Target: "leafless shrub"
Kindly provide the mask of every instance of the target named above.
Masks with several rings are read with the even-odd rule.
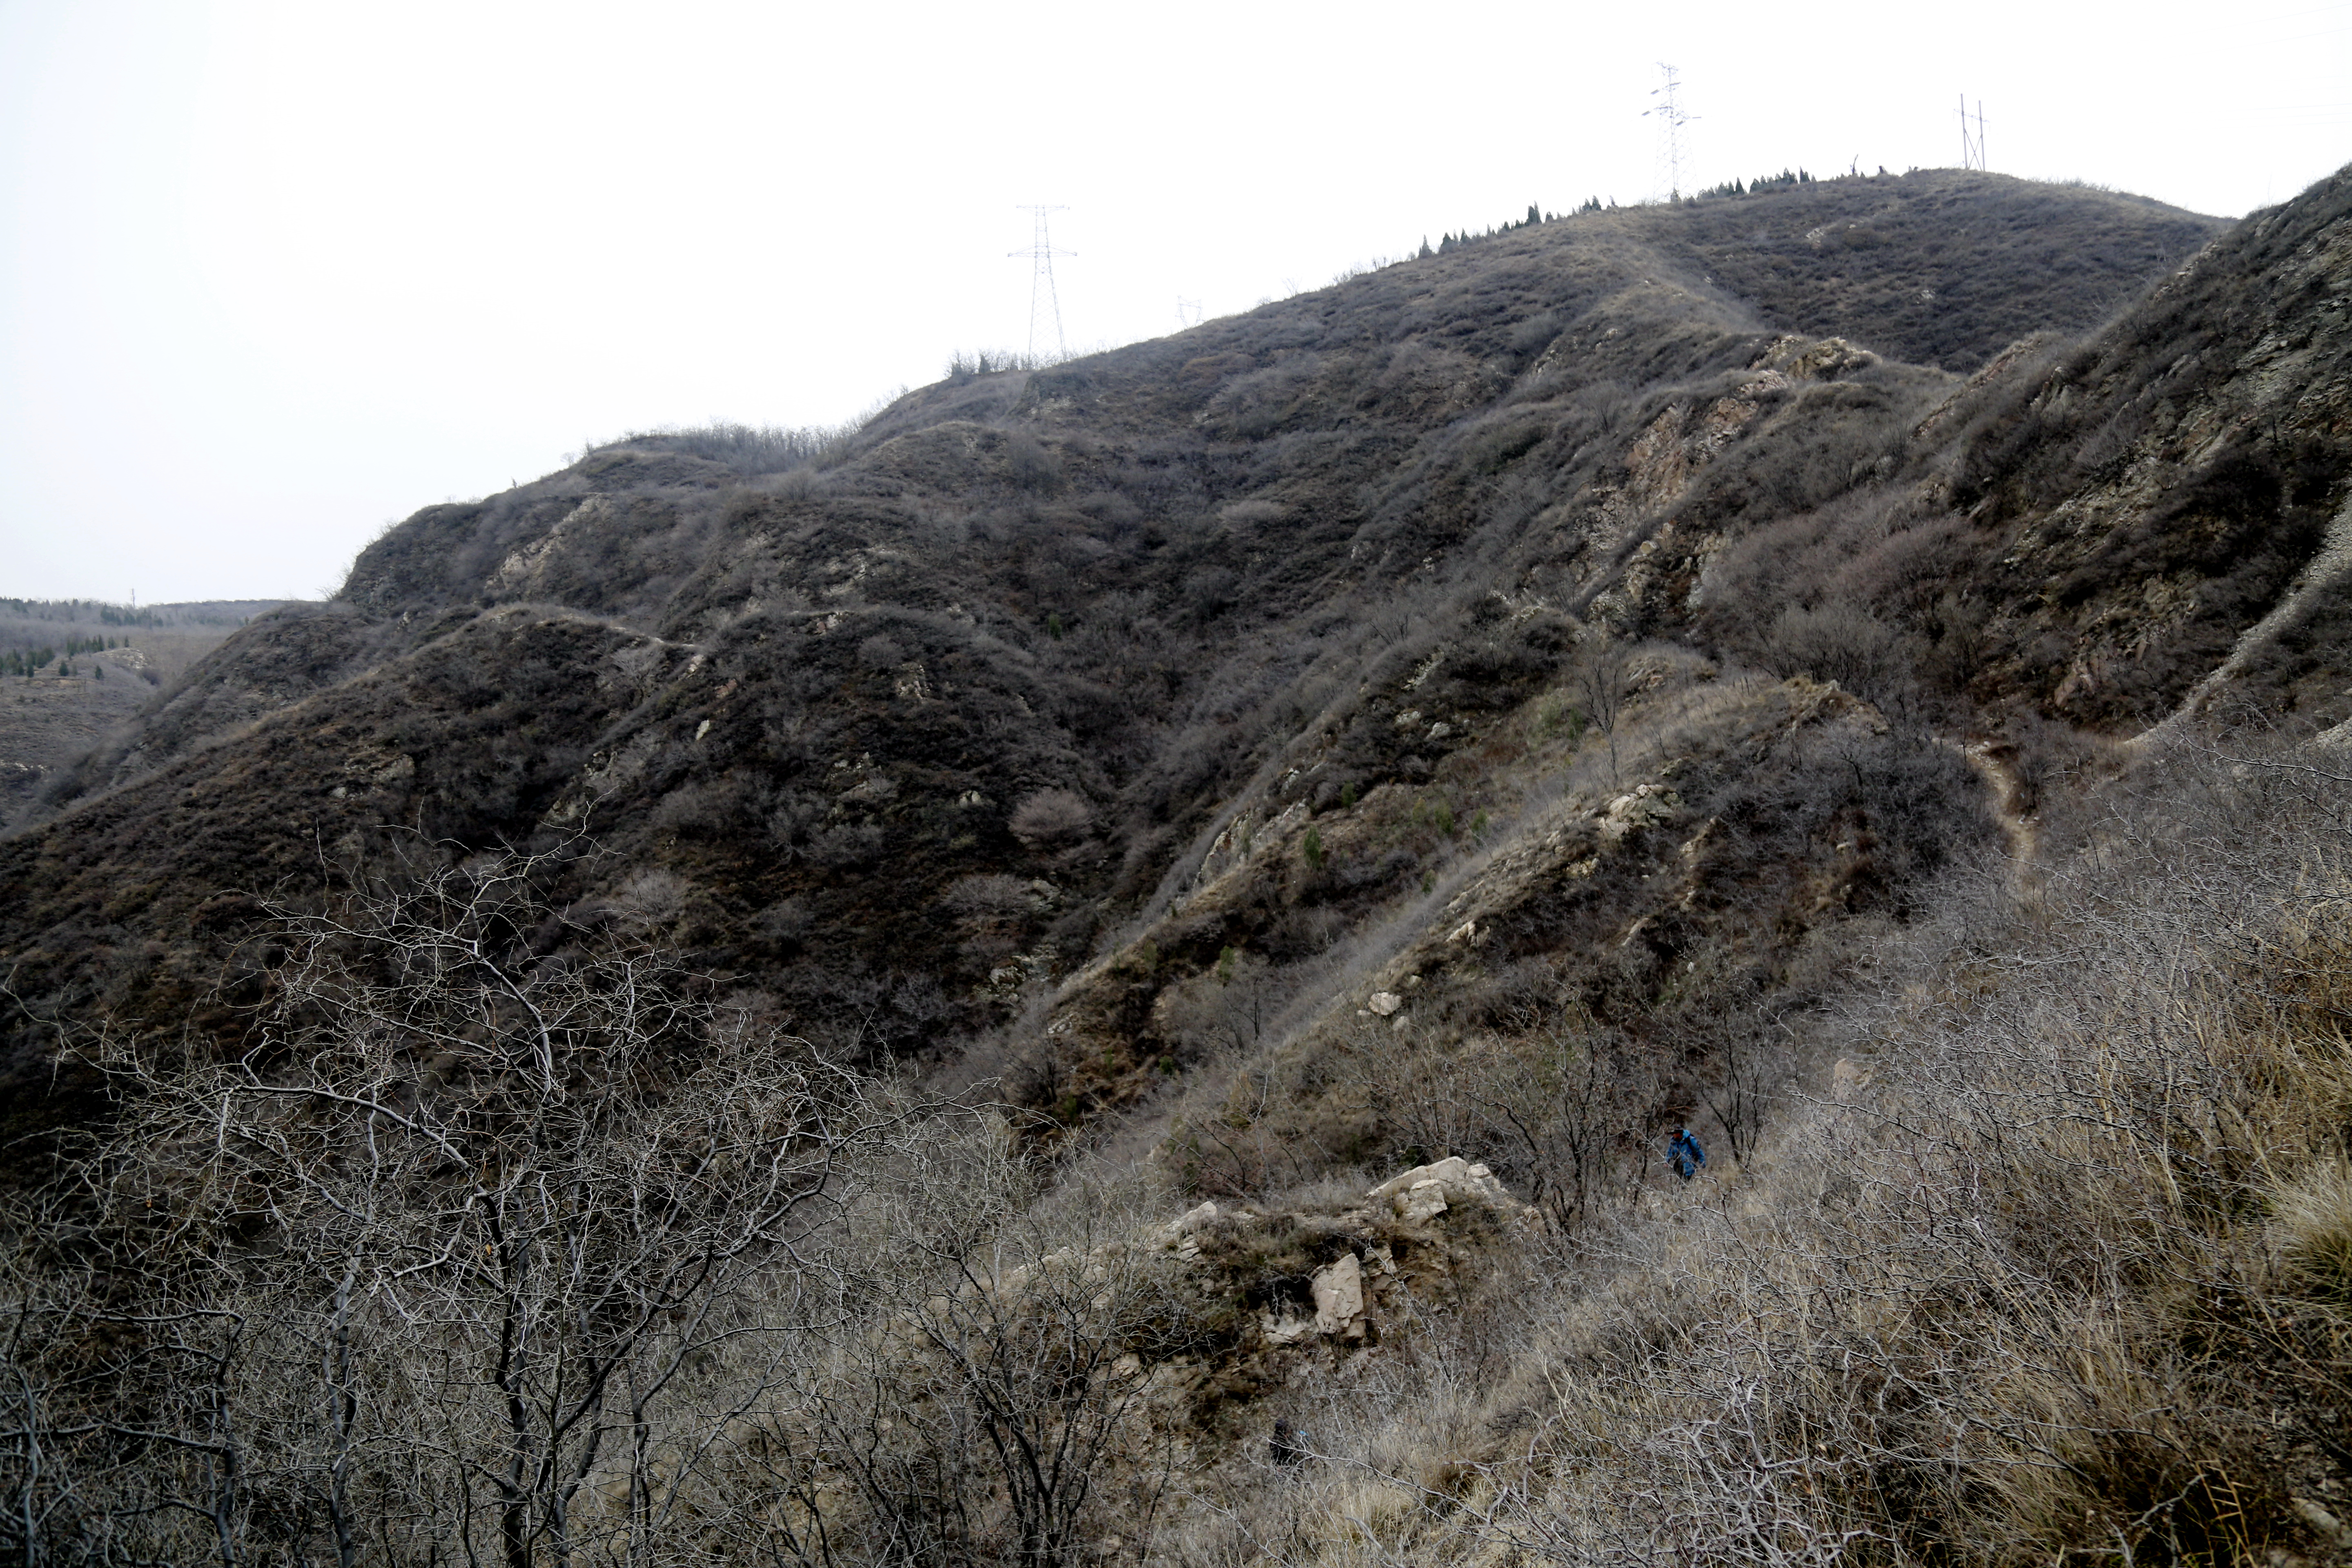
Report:
[[[1256,954],[1228,948],[1212,968],[1168,990],[1159,1006],[1157,1023],[1188,1062],[1219,1056],[1236,1060],[1264,1043],[1286,993],[1267,961]]]
[[[1065,788],[1047,788],[1031,794],[1017,805],[1008,820],[1008,826],[1024,846],[1035,854],[1059,849],[1079,839],[1092,824],[1094,811],[1083,796]]]
[[[1035,897],[1026,881],[1004,874],[973,874],[960,879],[949,888],[941,902],[951,913],[966,918],[1000,918],[1028,913]]]
[[[74,1217],[80,1268],[43,1268],[44,1235],[13,1216],[10,1519],[25,1560],[127,1552],[152,1560],[283,1555],[426,1561],[491,1551],[507,1561],[648,1560],[710,1517],[715,1459],[802,1347],[838,1318],[826,1272],[806,1272],[879,1159],[919,1116],[740,1014],[697,1001],[671,963],[612,925],[563,958],[534,956],[517,938],[540,924],[530,862],[496,858],[312,914],[285,913],[272,995],[249,1053],[233,1063],[165,1064],[136,1044],[100,1041],[93,1053],[126,1096],[122,1123],[59,1201]]]
[[[881,854],[887,840],[887,833],[880,824],[870,823],[844,823],[820,828],[810,835],[803,851],[810,863],[837,871],[868,864]]]
[[[1597,633],[1580,651],[1571,679],[1584,716],[1608,741],[1612,784],[1618,775],[1618,722],[1626,704],[1635,693],[1631,667],[1631,649],[1621,640],[1604,632]]]
[[[1018,1563],[1049,1568],[1095,1560],[1114,1523],[1143,1547],[1172,1456],[1151,1433],[1145,1405],[1159,1363],[1195,1347],[1201,1331],[1177,1270],[1137,1241],[1143,1221],[1131,1194],[1095,1188],[1045,1205],[1034,1179],[1004,1155],[1001,1131],[927,1150],[929,1174],[901,1190],[924,1194],[921,1210],[900,1213],[887,1234],[912,1238],[875,1300],[876,1331],[843,1342],[809,1405],[870,1521],[863,1552],[887,1563]]]
[[[815,465],[835,454],[863,420],[839,427],[787,428],[720,422],[700,427],[677,427],[634,433],[582,454],[627,446],[675,451],[724,464],[745,475],[778,474]]]
[[[1024,433],[1015,432],[1007,437],[1004,451],[1007,476],[1016,489],[1050,494],[1060,487],[1062,466],[1059,458],[1034,437]]]
[[[1761,655],[1767,667],[1783,677],[1801,675],[1834,683],[1874,705],[1896,722],[1911,722],[1917,717],[1920,704],[1911,650],[1901,634],[1858,607],[1841,604],[1812,609],[1792,606],[1781,611],[1765,637]]]

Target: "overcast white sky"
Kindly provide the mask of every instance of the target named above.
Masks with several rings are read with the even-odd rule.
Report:
[[[479,495],[557,468],[585,441],[677,422],[834,424],[940,374],[951,351],[1026,342],[1030,203],[1054,203],[1062,311],[1072,347],[1146,339],[1174,329],[1180,295],[1222,315],[1457,228],[1654,189],[1657,61],[1680,68],[1696,185],[1801,163],[1818,173],[1958,163],[1957,98],[1982,99],[1995,170],[2098,183],[2225,215],[2284,199],[2352,156],[2352,4],[2252,0],[2243,5],[1986,0],[1969,5],[1439,4],[691,4],[0,0],[0,595],[173,599],[318,595],[383,524],[431,501]]]

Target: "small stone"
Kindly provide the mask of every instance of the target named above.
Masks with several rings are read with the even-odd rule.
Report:
[[[1373,994],[1367,1004],[1370,1012],[1380,1016],[1387,1017],[1396,1014],[1402,1005],[1403,997],[1394,993],[1383,991]]]
[[[2331,1540],[2341,1542],[2346,1538],[2346,1527],[2336,1515],[2314,1500],[2299,1497],[2291,1497],[2290,1503],[2293,1510],[2308,1524],[2324,1536]]]
[[[1270,1313],[1261,1315],[1261,1325],[1266,1342],[1276,1345],[1292,1344],[1307,1339],[1316,1332],[1315,1320],[1300,1318],[1286,1312],[1278,1319]]]

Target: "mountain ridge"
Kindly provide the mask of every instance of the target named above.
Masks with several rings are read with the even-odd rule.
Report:
[[[1794,510],[1853,483],[1855,463],[1825,472],[1820,455],[1848,426],[1884,455],[1897,408],[1925,417],[1966,389],[1943,373],[1901,367],[1869,349],[1773,333],[1760,317],[1812,301],[1857,261],[1883,265],[1919,225],[1953,228],[1922,265],[1952,266],[2056,203],[2107,238],[2084,252],[2137,265],[2203,237],[2210,226],[2156,205],[1972,175],[1832,182],[1684,207],[1593,214],[1501,236],[1158,342],[1055,369],[959,378],[908,395],[844,445],[833,464],[761,479],[657,437],[608,449],[495,502],[430,507],[362,552],[334,605],[281,612],[166,700],[138,734],[92,758],[88,782],[115,785],[451,634],[488,605],[548,601],[691,650],[667,664],[743,654],[745,620],[782,613],[801,658],[817,649],[805,627],[856,622],[859,642],[905,641],[887,680],[981,693],[1031,761],[993,777],[947,769],[938,788],[1012,806],[1024,793],[1074,784],[1097,807],[1155,820],[1206,782],[1183,782],[1213,756],[1200,738],[1303,709],[1360,655],[1317,645],[1313,627],[1260,635],[1221,670],[1184,669],[1209,626],[1255,626],[1272,605],[1398,597],[1372,584],[1403,566],[1427,578],[1408,599],[1504,594],[1551,615],[1581,611],[1634,630],[1705,567],[1666,568],[1658,521],[1727,447],[1794,452],[1755,428],[1803,429],[1801,468],[1776,456],[1713,504]],[[1159,882],[1179,824],[1123,834],[1114,903]],[[1119,697],[1139,677],[1194,710],[1191,721],[1138,728]],[[941,567],[960,552],[987,561],[995,604],[968,607]],[[795,864],[860,852],[835,824],[784,839]],[[1655,232],[1696,225],[1668,261],[1703,261],[1699,279],[1661,282]],[[774,817],[773,804],[742,803],[724,769],[704,786],[704,811]],[[1972,353],[1990,353],[2012,301],[1958,316]],[[411,810],[403,818],[431,836],[513,835],[522,823],[495,827]],[[1830,249],[1805,237],[1826,223],[1868,223],[1885,242]],[[615,754],[598,787],[614,788],[636,753],[582,734],[561,755]],[[2045,313],[2088,314],[2083,280],[2055,274]],[[1747,266],[1766,302],[1738,305],[1706,279]],[[469,769],[520,781],[554,774],[518,753]],[[884,680],[869,659],[826,657],[827,679]],[[1090,668],[1037,623],[1067,616]],[[1885,342],[1917,335],[1907,304],[1881,319]],[[1209,688],[1266,689],[1254,707],[1202,700]],[[509,661],[501,634],[482,627],[472,658]],[[978,687],[957,683],[938,656],[957,646]],[[1574,562],[1528,548],[1548,524]],[[940,739],[911,749],[969,755],[971,741]],[[1033,858],[995,827],[997,858]],[[1496,582],[1496,560],[1517,553],[1516,584]],[[441,689],[432,700],[463,709],[472,694]]]

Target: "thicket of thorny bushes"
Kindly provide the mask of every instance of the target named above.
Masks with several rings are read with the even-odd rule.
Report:
[[[2352,1172],[2344,1143],[2352,1082],[2346,1037],[2352,769],[2313,755],[2234,756],[2188,750],[2134,767],[2076,821],[2050,821],[2036,861],[1959,891],[1941,919],[1874,955],[1864,991],[1820,1038],[1854,1066],[1783,1094],[1747,1168],[1644,1198],[1549,1256],[1500,1277],[1416,1359],[1395,1358],[1320,1389],[1307,1420],[1341,1461],[1244,1510],[1297,1561],[1437,1561],[1507,1545],[1527,1562],[2232,1562],[2335,1545],[2325,1476],[2346,1459],[2344,1345],[2352,1320]]]
[[[97,1036],[81,1041],[119,1089],[121,1119],[7,1219],[4,1523],[11,1557],[37,1562],[1660,1562],[2242,1561],[2271,1546],[2329,1544],[2317,1455],[2345,1458],[2343,1338],[2352,1328],[2349,770],[2321,752],[2232,754],[2186,744],[2046,805],[2033,858],[1959,874],[1931,921],[1874,928],[1853,989],[1803,1037],[1817,1059],[1776,1089],[1753,1151],[1686,1187],[1634,1183],[1506,1258],[1366,1357],[1297,1380],[1266,1401],[1312,1434],[1313,1459],[1203,1441],[1197,1373],[1241,1351],[1245,1330],[1213,1277],[1140,1244],[1180,1195],[1076,1162],[1039,1168],[1003,1119],[849,1072],[766,1027],[759,996],[712,994],[653,948],[626,901],[550,914],[527,861],[362,879],[337,902],[281,912],[255,1052],[207,1067]]]

